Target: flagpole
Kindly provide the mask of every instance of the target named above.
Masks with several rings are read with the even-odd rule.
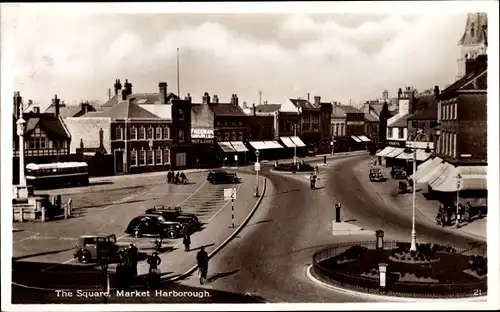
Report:
[[[177,48],[177,95],[180,99],[180,86],[179,69],[179,48]]]

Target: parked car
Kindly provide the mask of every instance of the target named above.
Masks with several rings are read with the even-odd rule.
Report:
[[[219,171],[210,171],[207,177],[207,181],[208,181],[213,184],[230,184],[239,183],[240,179],[237,177],[236,173],[228,173],[227,171],[221,170],[217,170]]]
[[[198,219],[195,214],[191,213],[186,213],[181,211],[180,207],[169,207],[159,206],[155,205],[155,207],[146,210],[146,214],[150,214],[161,215],[167,221],[172,221],[181,223],[182,226],[186,225],[193,232],[197,230],[201,225]]]
[[[399,166],[394,166],[396,167],[392,167],[391,172],[391,177],[394,179],[405,179],[407,176],[406,172],[404,168]]]
[[[138,216],[131,220],[124,233],[126,233],[135,237],[150,236],[158,236],[163,239],[164,237],[172,239],[177,238],[182,236],[182,226],[180,222],[172,221],[167,221],[162,215],[156,214],[145,214]]]
[[[380,168],[371,168],[369,173],[369,177],[370,181],[374,182],[375,181],[384,181],[384,178]]]
[[[86,264],[92,261],[100,261],[104,257],[108,257],[108,259],[115,260],[117,257],[119,250],[127,246],[121,246],[117,244],[116,234],[90,234],[80,236],[74,252],[74,258],[78,259],[80,263]]]

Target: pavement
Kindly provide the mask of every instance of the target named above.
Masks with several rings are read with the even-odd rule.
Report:
[[[383,174],[387,179],[385,182],[371,182],[368,177],[369,167],[370,169],[369,161],[359,162],[354,169],[357,177],[365,184],[370,186],[385,202],[398,208],[402,211],[411,216],[413,207],[412,193],[402,194],[397,194],[398,184],[399,180],[392,179],[390,175],[390,167],[378,166],[382,170]],[[417,185],[416,194],[416,210],[420,219],[424,222],[431,224],[436,225],[435,218],[438,212],[439,204],[438,200],[430,200],[425,197],[421,189]],[[445,229],[452,231],[456,231],[486,240],[487,226],[487,217],[474,220],[469,223],[462,223],[459,228],[452,226],[446,226]]]

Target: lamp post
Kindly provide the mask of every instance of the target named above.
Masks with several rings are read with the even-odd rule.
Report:
[[[334,150],[335,138],[335,134],[332,129],[332,143],[331,141],[332,151],[331,150],[332,157],[334,154]]]
[[[413,188],[412,192],[413,194],[413,198],[412,221],[411,242],[410,252],[411,251],[416,251],[416,239],[415,220],[416,200],[416,183],[414,179],[413,184]],[[417,176],[416,175],[416,157],[417,149],[413,147],[413,177]]]
[[[25,170],[25,149],[24,136],[25,132],[26,122],[23,118],[23,113],[22,115],[23,109],[21,105],[19,118],[16,123],[17,127],[17,134],[19,137],[19,181],[18,194],[18,198],[27,198],[28,194],[26,185]]]
[[[259,176],[260,166],[259,159],[260,151],[258,150],[255,151],[256,159],[255,167],[256,175],[256,182],[255,193],[255,197],[259,197]]]
[[[460,173],[458,173],[456,178],[457,180],[457,186],[456,211],[456,226],[458,229],[459,225],[460,218],[459,213],[459,193],[461,185],[461,177]]]
[[[296,149],[297,147],[295,143],[294,146],[294,164],[295,166],[297,162]],[[295,138],[297,136],[296,129],[297,131],[296,127],[297,129],[297,124],[295,124],[293,125],[294,131],[294,136]]]

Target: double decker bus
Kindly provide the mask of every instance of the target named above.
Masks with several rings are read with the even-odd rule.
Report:
[[[84,162],[65,162],[61,163],[37,164],[31,163],[26,166],[26,178],[27,184],[33,186],[33,189],[45,189],[62,186],[85,186],[89,185],[88,165]]]

